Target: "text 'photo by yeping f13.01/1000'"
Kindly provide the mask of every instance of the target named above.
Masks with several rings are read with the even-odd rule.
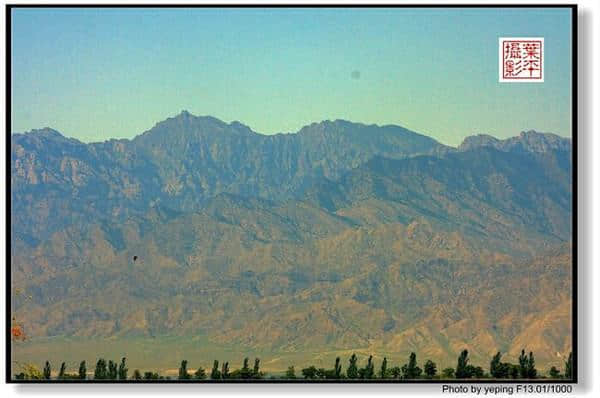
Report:
[[[7,6],[7,163],[7,284],[6,379],[14,383],[224,383],[228,382],[297,383],[447,383],[502,383],[545,388],[544,384],[577,382],[576,299],[576,107],[576,6],[427,6],[284,6],[12,6]]]

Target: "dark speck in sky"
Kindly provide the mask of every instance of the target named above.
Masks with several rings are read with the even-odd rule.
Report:
[[[355,70],[351,72],[351,78],[354,79],[360,79],[361,73],[359,72],[361,71]]]

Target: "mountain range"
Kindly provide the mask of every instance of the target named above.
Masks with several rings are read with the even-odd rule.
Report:
[[[572,263],[572,140],[552,134],[529,131],[503,141],[487,135],[469,136],[456,149],[396,125],[368,125],[340,120],[314,123],[290,134],[263,135],[238,122],[226,123],[212,117],[198,117],[184,111],[130,140],[125,139],[86,144],[47,128],[11,136],[11,257],[13,308],[31,338],[53,336],[104,337],[205,335],[216,344],[268,349],[282,354],[304,351],[357,350],[408,354],[411,350],[451,366],[462,348],[468,348],[476,360],[488,361],[497,350],[516,357],[521,349],[534,350],[539,365],[561,365],[571,349]]]

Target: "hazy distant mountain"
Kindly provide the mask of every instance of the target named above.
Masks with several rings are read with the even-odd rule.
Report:
[[[228,124],[211,117],[195,117],[185,111],[164,121],[132,140],[112,140],[101,143],[85,144],[73,139],[67,139],[54,130],[46,129],[11,135],[13,225],[21,226],[18,231],[32,241],[47,238],[49,234],[69,224],[107,217],[122,220],[133,214],[142,214],[156,204],[183,211],[198,210],[205,200],[223,192],[277,200],[301,197],[304,190],[322,177],[334,179],[376,155],[400,158],[431,152],[444,147],[432,139],[396,126],[379,127],[341,121],[317,123],[305,127],[295,134],[262,135],[237,122]]]
[[[572,161],[571,140],[531,131],[504,141],[488,136],[468,137],[457,150],[397,126],[379,127],[341,121],[314,123],[294,134],[262,135],[237,122],[227,124],[211,117],[195,117],[186,112],[162,122],[134,139],[85,144],[48,129],[11,136],[12,284],[32,295],[31,301],[18,296],[13,303],[32,336],[208,335],[212,341],[285,351],[347,349],[380,350],[405,353],[412,350],[447,363],[464,347],[481,361],[499,350],[515,353],[526,347],[535,351],[538,364],[559,364],[571,346],[571,309]]]
[[[458,149],[461,150],[468,150],[479,147],[490,146],[502,151],[537,153],[545,153],[558,150],[561,151],[571,151],[571,141],[557,135],[549,133],[539,133],[531,130],[522,132],[518,137],[512,137],[507,139],[501,140],[488,135],[483,134],[466,137]]]

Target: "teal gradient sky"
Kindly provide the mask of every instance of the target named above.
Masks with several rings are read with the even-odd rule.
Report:
[[[184,109],[196,115],[211,115],[228,122],[238,120],[260,133],[294,132],[304,125],[326,119],[344,119],[366,123],[397,124],[455,146],[467,135],[487,133],[504,138],[531,129],[571,136],[571,9],[407,9],[36,9],[12,10],[12,132],[20,132],[48,126],[86,142],[101,141],[110,138],[131,138]],[[541,36],[545,38],[545,83],[507,84],[498,82],[498,36]]]

